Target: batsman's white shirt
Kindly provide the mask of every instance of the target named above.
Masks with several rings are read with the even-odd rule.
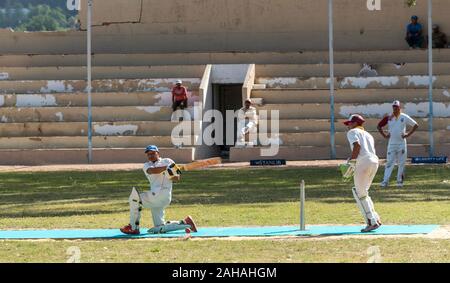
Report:
[[[412,126],[417,125],[417,122],[410,117],[409,115],[402,113],[398,117],[392,116],[393,117],[388,120],[388,129],[390,136],[388,145],[405,145],[407,140],[403,138],[402,135],[406,133],[406,127],[407,125]]]
[[[367,158],[372,160],[378,162],[378,158],[376,154],[374,143],[374,139],[372,135],[366,131],[358,127],[350,130],[347,134],[347,138],[350,144],[351,150],[353,151],[355,141],[361,146],[360,152],[357,158],[357,162]]]
[[[165,190],[171,194],[172,190],[173,182],[169,179],[169,175],[166,171],[162,173],[158,174],[147,174],[147,170],[151,168],[166,167],[175,162],[169,158],[160,158],[155,162],[148,161],[144,165],[143,170],[146,176],[150,183],[150,191],[155,194],[157,194],[163,190]]]

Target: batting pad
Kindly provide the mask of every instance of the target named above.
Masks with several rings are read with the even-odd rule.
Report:
[[[338,226],[312,225],[306,227],[307,231],[300,231],[298,226],[278,226],[256,227],[231,227],[217,228],[211,227],[199,228],[197,233],[190,233],[193,238],[230,237],[268,237],[291,236],[321,236],[344,235],[397,235],[420,234],[428,234],[439,228],[439,225],[384,225],[375,231],[367,233],[361,233],[362,226]],[[102,239],[157,238],[182,238],[187,235],[183,230],[171,232],[164,234],[146,234],[147,229],[141,229],[141,235],[127,235],[123,234],[117,229],[92,229],[88,230],[6,230],[0,231],[0,239]]]

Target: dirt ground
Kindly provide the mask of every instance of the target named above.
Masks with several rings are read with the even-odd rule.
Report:
[[[118,163],[116,164],[74,164],[52,165],[24,166],[5,166],[0,165],[0,172],[52,172],[75,171],[89,172],[90,171],[128,171],[141,170],[143,166],[143,163]],[[228,169],[251,168],[275,168],[279,167],[288,168],[317,167],[336,167],[340,164],[346,162],[346,160],[315,160],[313,161],[287,161],[285,166],[250,166],[249,162],[236,162],[234,163],[225,161],[221,164],[209,167],[209,169]],[[386,160],[380,160],[380,165],[384,165]],[[410,166],[416,166],[419,164],[406,164]]]
[[[122,163],[120,164],[78,164],[56,165],[25,166],[0,166],[0,172],[50,172],[73,171],[129,171],[140,170],[144,163]],[[285,168],[288,167],[292,168],[299,167],[337,167],[341,163],[346,162],[343,160],[319,160],[315,161],[287,161],[287,166],[281,166]],[[250,166],[248,162],[231,163],[225,162],[224,163],[209,167],[212,169],[225,169],[252,168],[262,168],[262,166]],[[266,168],[275,168],[280,166],[263,166]]]

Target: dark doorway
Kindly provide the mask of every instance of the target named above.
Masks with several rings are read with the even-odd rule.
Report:
[[[226,145],[226,135],[227,131],[226,124],[226,111],[231,110],[236,111],[243,107],[242,104],[242,84],[228,84],[224,85],[214,85],[213,92],[213,108],[221,112],[222,114],[224,125],[223,130],[224,128],[223,143],[224,145],[220,146],[222,158],[228,158],[231,145]],[[233,130],[233,136],[234,144],[236,141],[236,130]],[[235,118],[234,125],[234,129],[236,129],[237,122]]]

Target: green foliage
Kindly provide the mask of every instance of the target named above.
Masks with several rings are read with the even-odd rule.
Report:
[[[21,1],[13,0],[2,0],[4,1],[0,1],[0,8],[8,8],[27,7],[41,5],[47,5],[51,7],[56,8],[58,7],[62,9],[65,9],[66,5],[66,0],[19,0]]]
[[[46,5],[38,5],[31,8],[26,21],[17,27],[17,30],[22,31],[54,31],[68,29],[71,25],[71,21],[64,15],[63,11],[59,8],[53,9]]]
[[[0,251],[0,263],[66,263],[72,255],[68,251],[70,247],[77,246],[81,252],[80,263],[157,263],[197,263],[203,265],[207,263],[285,263],[289,264],[298,263],[366,263],[373,257],[373,253],[369,253],[370,248],[378,247],[381,253],[380,260],[384,263],[450,263],[450,240],[415,238],[417,237],[391,238],[363,237],[357,238],[337,239],[331,237],[318,237],[311,239],[294,238],[288,239],[246,239],[241,241],[209,239],[196,240],[122,240],[44,241],[2,241]],[[299,271],[298,277],[304,275]]]
[[[0,1],[0,28],[5,28],[9,27],[19,31],[51,31],[66,30],[74,27],[77,11],[70,11],[66,9],[66,1],[58,0],[23,0],[19,2],[11,0]]]
[[[20,2],[13,2],[12,4],[4,7],[0,7],[0,20],[0,27],[2,28],[9,27],[13,27],[20,24],[24,21],[26,20],[26,11],[23,6]]]
[[[408,7],[412,7],[417,5],[417,4],[416,0],[406,0],[406,5],[407,3]]]

